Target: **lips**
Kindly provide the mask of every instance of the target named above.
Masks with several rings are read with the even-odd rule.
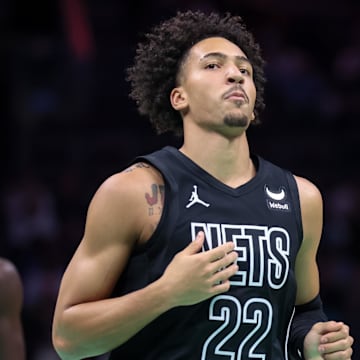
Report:
[[[240,90],[238,86],[236,88],[232,88],[227,91],[223,96],[224,99],[227,100],[237,100],[248,101],[247,97],[244,91],[243,92],[241,88]]]
[[[230,99],[241,100],[239,99],[245,100],[245,95],[243,93],[235,91],[236,92],[232,92],[224,97],[226,98],[224,99]]]

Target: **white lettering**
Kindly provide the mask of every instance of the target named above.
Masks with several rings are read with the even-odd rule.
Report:
[[[239,269],[235,275],[230,279],[231,286],[241,286],[260,287],[264,285],[264,281],[267,281],[268,286],[274,289],[280,289],[285,283],[288,277],[289,271],[290,239],[288,232],[284,229],[279,227],[272,227],[248,225],[237,225],[193,222],[191,225],[191,234],[193,241],[197,233],[202,230],[205,233],[206,241],[204,242],[203,251],[207,251],[227,242],[234,242],[238,257],[237,262]]]
[[[273,209],[285,210],[289,210],[289,204],[287,203],[282,204],[277,202],[269,201],[268,200],[269,207]]]

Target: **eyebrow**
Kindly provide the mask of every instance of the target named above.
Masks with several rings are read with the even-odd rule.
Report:
[[[210,52],[201,57],[200,61],[202,61],[210,57],[214,57],[224,59],[228,58],[229,56],[221,52]],[[247,57],[238,55],[234,58],[239,62],[245,62],[251,65],[251,64],[250,60]]]

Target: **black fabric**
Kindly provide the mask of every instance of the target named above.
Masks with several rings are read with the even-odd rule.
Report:
[[[257,156],[251,156],[257,169],[256,176],[236,189],[228,186],[212,176],[175,148],[167,147],[161,150],[135,160],[149,163],[160,171],[164,179],[165,191],[163,211],[157,229],[141,251],[132,255],[113,295],[120,296],[143,287],[159,278],[175,255],[193,241],[198,231],[203,230],[206,236],[203,251],[209,250],[225,242],[232,241],[239,254],[238,262],[239,270],[231,279],[231,287],[229,291],[195,305],[178,307],[166,312],[145,327],[125,343],[112,351],[111,360],[129,359],[154,360],[214,360],[262,358],[268,360],[283,360],[287,358],[288,335],[296,298],[295,261],[303,238],[298,190],[293,175]]]
[[[295,312],[292,323],[291,328],[289,345],[290,351],[291,359],[295,360],[299,359],[303,359],[303,347],[304,339],[306,335],[311,329],[314,324],[318,322],[327,321],[328,319],[326,315],[323,310],[323,305],[319,294],[314,299],[309,302],[295,307]]]

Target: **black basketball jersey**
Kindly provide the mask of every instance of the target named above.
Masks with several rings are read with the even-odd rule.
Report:
[[[200,230],[204,231],[206,238],[202,251],[206,251],[226,242],[234,242],[238,256],[238,272],[231,279],[231,287],[229,291],[192,306],[177,307],[161,315],[124,344],[112,351],[110,359],[173,360],[243,360],[251,359],[274,360],[288,359],[287,340],[296,297],[296,283],[294,273],[295,260],[302,240],[302,230],[299,199],[296,182],[292,174],[257,156],[251,156],[257,168],[256,176],[247,183],[235,189],[222,183],[198,166],[174,147],[166,147],[149,155],[136,159],[151,164],[162,173],[165,183],[165,197],[162,216],[159,225],[143,250],[132,255],[126,269],[119,280],[114,296],[119,296],[143,287],[159,278],[175,255],[189,244]]]

